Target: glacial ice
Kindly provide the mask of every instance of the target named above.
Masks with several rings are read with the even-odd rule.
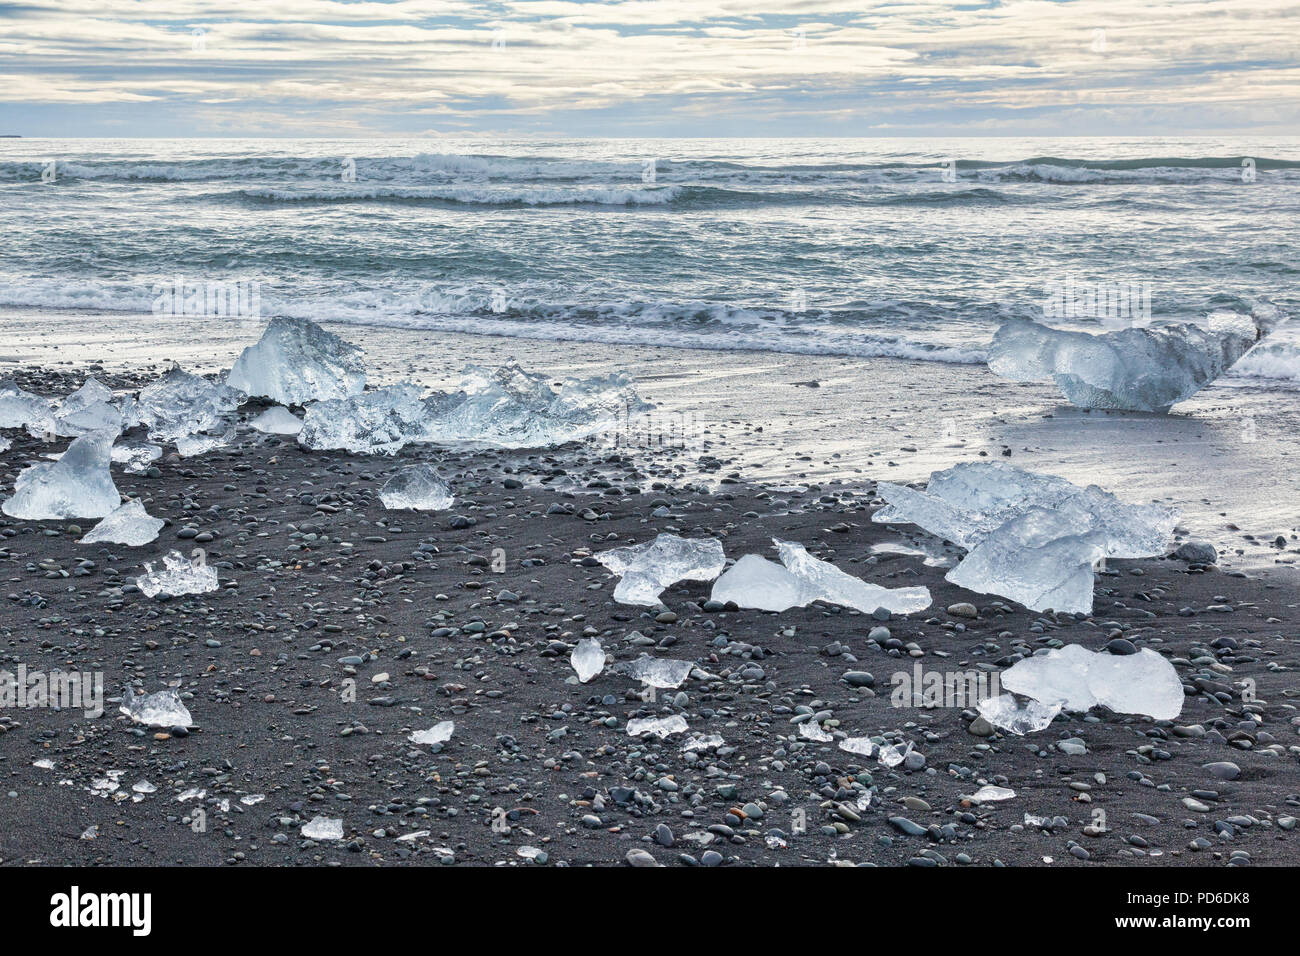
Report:
[[[108,542],[131,546],[141,546],[154,541],[165,522],[148,515],[142,502],[138,499],[131,499],[107,515],[78,542],[84,544]]]
[[[123,415],[113,403],[113,392],[92,376],[78,389],[65,398],[59,405],[55,414],[55,434],[67,436],[78,436],[90,431],[105,429],[120,432],[124,426]]]
[[[181,701],[177,690],[171,689],[137,697],[128,686],[124,691],[120,708],[120,712],[136,722],[149,726],[169,728],[178,727],[188,728],[192,726],[191,714]]]
[[[124,465],[124,470],[128,473],[138,473],[146,471],[150,464],[161,457],[163,451],[162,446],[144,441],[123,441],[114,445],[111,450],[111,458],[112,462]]]
[[[715,579],[725,566],[725,556],[721,542],[711,538],[687,539],[671,533],[661,533],[651,542],[607,550],[596,554],[596,559],[614,574],[622,576],[612,596],[620,603],[652,606],[659,605],[659,594],[669,585],[682,580],[708,581]]]
[[[214,384],[177,366],[140,391],[137,408],[141,422],[149,429],[150,437],[155,441],[169,441],[202,432],[223,430],[234,411],[248,399],[245,394],[223,384]]]
[[[220,447],[230,444],[235,438],[235,430],[231,428],[220,434],[209,434],[203,433],[180,436],[176,437],[174,442],[177,454],[182,458],[193,458]]]
[[[258,342],[244,350],[235,361],[227,378],[228,385],[249,395],[265,397],[285,405],[303,405],[309,402],[344,398],[361,393],[364,389],[365,373],[361,349],[306,319],[278,317],[271,320]]]
[[[795,606],[805,606],[817,600],[852,608],[869,613],[883,606],[894,613],[907,614],[923,610],[931,604],[930,592],[924,587],[887,589],[848,574],[831,564],[811,556],[802,544],[773,538],[783,565],[778,565],[757,555],[745,555],[715,582],[711,595],[713,601],[732,602],[741,607],[773,611],[783,611]]]
[[[647,685],[659,688],[677,688],[687,679],[695,666],[693,662],[666,658],[654,658],[647,655],[643,655],[636,660],[625,665],[622,669],[628,676]]]
[[[689,738],[682,744],[680,749],[682,753],[696,752],[707,750],[715,750],[725,745],[725,740],[721,735],[713,734],[709,735],[695,735]]]
[[[280,405],[275,405],[267,409],[250,422],[252,428],[260,432],[271,434],[296,435],[302,430],[303,420],[294,415],[290,410]]]
[[[38,437],[53,432],[55,427],[53,406],[48,400],[22,389],[12,380],[0,381],[0,428],[27,428],[30,433]]]
[[[1130,410],[1163,413],[1219,377],[1256,344],[1262,330],[1229,323],[1205,328],[1189,323],[1126,329],[1095,334],[1055,329],[1029,320],[1016,318],[1001,325],[989,348],[988,367],[998,376],[1017,381],[1053,380],[1069,402],[1079,407]]]
[[[163,557],[164,568],[159,571],[154,571],[152,562],[145,562],[144,567],[146,573],[136,579],[136,584],[144,595],[151,598],[161,593],[165,593],[171,596],[205,593],[217,590],[218,586],[217,572],[200,558],[197,562],[192,562],[178,551],[172,551]]]
[[[322,815],[317,815],[301,827],[300,832],[302,836],[313,841],[334,840],[343,840],[343,823],[341,818],[328,818]]]
[[[1013,799],[1016,795],[1014,790],[993,785],[984,785],[972,794],[965,796],[964,799],[972,803],[979,804],[991,802],[998,802]]]
[[[824,743],[833,741],[833,736],[822,728],[820,724],[812,720],[799,724],[799,736],[804,739]]]
[[[446,510],[454,505],[454,497],[448,484],[429,463],[420,463],[401,468],[385,482],[380,491],[380,500],[386,509],[406,509],[426,511]]]
[[[869,737],[847,737],[839,741],[838,747],[847,752],[867,757],[871,757],[879,748]]]
[[[678,733],[686,732],[689,728],[685,718],[680,715],[673,715],[668,717],[656,718],[644,718],[628,720],[627,733],[632,736],[638,736],[649,734],[662,738]]]
[[[75,518],[103,518],[119,506],[121,498],[110,473],[111,447],[118,433],[106,430],[90,432],[74,440],[58,460],[53,462],[41,462],[31,465],[17,476],[14,495],[0,504],[0,509],[12,517],[31,520]]]
[[[985,698],[978,703],[977,710],[987,722],[1000,729],[1019,736],[1040,731],[1047,728],[1064,707],[1060,702],[1047,705],[1031,699],[1022,706],[1013,694],[1004,694],[994,698]]]
[[[896,745],[882,746],[877,756],[878,762],[884,766],[891,769],[901,764],[912,751],[915,745],[909,740],[905,748],[901,749]]]
[[[414,732],[409,735],[410,742],[421,745],[435,745],[444,743],[452,737],[455,728],[454,721],[446,720],[438,723],[428,730]]]
[[[571,653],[570,662],[577,676],[580,683],[586,683],[602,672],[605,665],[605,653],[598,639],[594,638],[586,638],[578,641]]]
[[[420,386],[405,382],[344,398],[310,404],[298,442],[308,449],[344,449],[358,453],[392,453],[409,443],[480,443],[509,448],[552,446],[584,438],[616,425],[622,417],[639,414],[650,407],[638,398],[627,374],[621,373],[564,382],[557,390],[542,376],[530,374],[513,362],[495,369],[468,366],[457,392],[434,392],[425,397]]]
[[[1008,596],[1032,609],[1090,613],[1092,606],[1092,567],[1100,557],[1128,558],[1163,554],[1178,517],[1177,510],[1155,505],[1129,505],[1094,485],[1082,488],[1058,476],[1035,474],[1001,462],[964,463],[932,474],[925,492],[881,481],[877,492],[888,504],[873,515],[873,522],[911,522],[970,551],[946,576],[947,580],[974,591]]]
[[[1116,655],[1091,651],[1080,645],[1072,644],[1023,659],[1001,673],[1001,683],[1004,688],[1049,706],[1059,704],[1068,711],[1084,712],[1100,704],[1117,713],[1140,714],[1159,720],[1173,720],[1181,711],[1185,699],[1182,684],[1173,665],[1158,653],[1146,647],[1131,655]]]

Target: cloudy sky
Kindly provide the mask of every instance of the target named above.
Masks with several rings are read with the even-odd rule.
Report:
[[[57,136],[319,135],[513,133],[558,136],[833,135],[1295,133],[1300,124],[1300,0],[894,0],[356,0],[0,0],[0,133]]]

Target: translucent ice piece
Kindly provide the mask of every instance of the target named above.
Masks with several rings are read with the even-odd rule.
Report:
[[[301,836],[314,841],[333,840],[343,840],[343,824],[341,818],[328,818],[322,815],[318,815],[301,827]]]
[[[708,581],[716,578],[726,564],[721,542],[713,538],[690,539],[662,532],[651,542],[608,550],[595,555],[596,559],[613,573],[622,576],[614,592],[614,599],[621,603],[653,606],[659,604],[659,594],[668,586],[680,580]]]
[[[148,515],[142,502],[138,499],[132,499],[111,512],[84,536],[79,543],[86,544],[108,542],[137,547],[154,541],[165,522]]]
[[[904,749],[896,745],[881,746],[877,759],[880,764],[891,769],[901,764],[912,751],[914,746],[913,742],[909,741]]]
[[[145,574],[136,579],[136,584],[147,597],[154,597],[161,593],[177,596],[210,592],[218,589],[217,571],[201,560],[193,563],[177,551],[172,551],[163,558],[164,568],[160,571],[154,571],[152,562],[145,562]]]
[[[228,444],[235,438],[235,430],[231,429],[221,434],[195,434],[176,437],[175,442],[177,454],[183,458],[192,458]]]
[[[685,753],[707,750],[715,750],[725,745],[724,737],[716,734],[710,735],[694,735],[687,739],[681,746],[681,751]]]
[[[343,398],[362,393],[365,381],[365,371],[360,348],[323,329],[307,319],[277,317],[270,322],[259,341],[242,352],[233,365],[227,379],[227,384],[252,396],[260,396],[288,405]]]
[[[177,691],[170,689],[137,697],[129,687],[124,691],[120,712],[136,722],[149,726],[168,728],[175,727],[188,728],[192,726],[191,714],[181,701]]]
[[[1004,323],[995,335],[989,350],[988,367],[997,375],[1017,381],[1053,380],[1069,402],[1079,407],[1134,410],[1163,413],[1219,377],[1256,344],[1264,331],[1251,324],[1248,329],[1226,324],[1205,329],[1191,323],[1096,333],[1059,330],[1020,318]]]
[[[1132,655],[1116,655],[1090,651],[1077,643],[1023,659],[1001,673],[1001,684],[1006,689],[1048,705],[1060,704],[1068,711],[1086,711],[1100,704],[1117,713],[1145,715],[1157,720],[1173,720],[1181,711],[1184,699],[1183,687],[1173,664],[1147,647]]]
[[[605,653],[599,641],[595,638],[586,638],[578,641],[571,654],[570,661],[572,666],[578,677],[580,683],[586,683],[602,672],[605,665]]]
[[[867,737],[850,737],[839,740],[838,747],[847,752],[867,757],[870,757],[880,748]]]
[[[111,447],[117,435],[112,431],[94,431],[77,438],[57,461],[34,463],[18,475],[15,481],[15,494],[0,505],[0,509],[12,517],[33,520],[72,518],[102,518],[119,506],[121,498],[110,473]]]
[[[411,733],[408,738],[412,743],[426,745],[434,745],[444,743],[452,737],[454,730],[454,721],[448,720],[438,723],[428,730]]]
[[[1004,694],[995,698],[986,698],[978,703],[977,708],[981,716],[993,726],[1018,736],[1040,731],[1048,727],[1064,706],[1059,702],[1048,705],[1032,699],[1021,706],[1013,694]]]
[[[809,720],[798,725],[799,735],[802,738],[816,742],[830,742],[834,739],[830,733],[826,731],[815,721]]]
[[[687,679],[695,666],[694,662],[663,658],[655,658],[645,655],[623,667],[624,672],[635,680],[657,688],[677,688]]]
[[[111,460],[115,463],[124,465],[124,470],[128,473],[138,473],[146,471],[150,464],[161,457],[163,450],[160,445],[141,441],[120,441],[111,448]]]
[[[31,434],[38,436],[53,432],[55,427],[52,403],[46,399],[24,390],[11,380],[0,381],[0,428],[27,428]]]
[[[632,719],[627,723],[627,733],[632,736],[638,736],[649,734],[662,738],[673,734],[685,732],[689,729],[686,720],[680,715],[673,715],[668,717]]]
[[[316,402],[307,408],[298,442],[305,448],[316,450],[341,449],[360,454],[392,454],[410,442],[419,440],[425,407],[421,398],[422,388],[411,383],[399,383],[347,398]]]
[[[225,428],[234,411],[248,399],[245,394],[223,384],[214,384],[198,376],[175,367],[139,392],[138,410],[141,421],[147,426],[153,441],[174,441],[179,438],[205,431],[220,432]]]
[[[983,785],[976,792],[965,797],[967,801],[978,804],[1004,801],[1016,797],[1015,791],[1011,789],[992,785]]]
[[[452,507],[455,499],[448,484],[432,465],[421,463],[401,468],[385,482],[380,491],[380,499],[386,509],[407,509],[427,511],[444,510]]]
[[[270,434],[296,435],[303,429],[303,420],[294,415],[284,406],[276,405],[267,409],[251,422],[251,426],[257,431]]]
[[[111,390],[92,377],[87,379],[83,386],[65,398],[60,404],[55,414],[55,430],[58,434],[71,436],[84,434],[89,431],[106,429],[120,432],[123,427],[123,419],[120,410],[112,404],[113,395]]]

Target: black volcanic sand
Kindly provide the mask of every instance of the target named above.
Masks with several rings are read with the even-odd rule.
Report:
[[[873,525],[871,488],[814,487],[798,492],[755,488],[700,449],[628,457],[576,447],[538,452],[405,450],[394,458],[303,452],[292,440],[241,430],[236,445],[181,462],[168,453],[153,476],[114,473],[118,487],[169,523],[145,548],[76,544],[93,523],[0,521],[0,669],[102,671],[109,698],[126,683],[151,692],[177,684],[196,724],[186,735],[133,725],[111,702],[96,721],[70,709],[0,711],[0,861],[12,864],[511,864],[904,865],[1292,865],[1300,784],[1293,674],[1299,658],[1295,588],[1168,559],[1116,562],[1098,578],[1094,616],[1044,615],[954,587],[918,556],[872,553],[876,542],[924,539],[915,528]],[[1023,738],[995,734],[968,708],[892,707],[889,676],[897,671],[1001,669],[1039,648],[1076,642],[1097,650],[1118,639],[1167,655],[1185,683],[1185,708],[1174,723],[1106,712],[1061,716],[1048,730]],[[928,585],[936,601],[929,612],[888,620],[820,604],[779,614],[704,609],[710,585],[686,582],[663,593],[666,610],[615,604],[612,578],[590,555],[605,548],[648,541],[659,531],[721,538],[730,559],[752,551],[773,557],[772,536],[804,542],[812,553],[883,586]],[[586,686],[575,683],[568,653],[582,636],[596,636],[617,662],[648,654],[696,662],[695,677],[651,701],[610,666]],[[133,586],[143,561],[202,546],[221,577],[216,593],[148,600]],[[458,498],[441,514],[385,511],[377,492],[397,466],[436,459]],[[914,757],[895,770],[797,734],[812,713],[831,731],[914,742]],[[681,734],[663,740],[629,737],[629,718],[682,714],[693,734],[722,736],[723,748],[685,756]],[[7,497],[19,470],[51,447],[12,429],[0,486]],[[26,373],[20,383],[53,396],[80,386],[85,372]],[[299,831],[315,815],[343,819],[343,841],[309,842]],[[413,746],[407,735],[451,718],[456,734],[442,747]],[[962,800],[986,782],[1015,789],[1015,799],[973,807]],[[713,494],[683,475],[713,472]],[[977,618],[947,613],[958,602],[973,602]],[[135,801],[131,787],[144,779],[157,789]],[[117,792],[93,790],[113,770]]]

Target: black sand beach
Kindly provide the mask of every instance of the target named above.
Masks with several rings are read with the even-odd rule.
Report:
[[[1300,790],[1294,672],[1300,661],[1296,588],[1277,577],[1168,560],[1114,561],[1098,581],[1093,616],[1044,615],[951,585],[919,556],[873,551],[875,544],[923,538],[916,528],[872,524],[872,483],[781,488],[755,481],[711,444],[627,454],[601,446],[510,452],[409,447],[393,458],[305,452],[292,440],[241,430],[237,443],[189,460],[166,455],[152,475],[113,474],[121,490],[170,523],[144,548],[76,544],[92,523],[0,521],[0,668],[102,671],[107,694],[177,685],[196,725],[181,736],[139,727],[110,705],[97,721],[70,711],[10,710],[0,718],[0,863],[18,864],[663,865],[1277,865],[1293,863]],[[1172,660],[1187,690],[1183,713],[1172,723],[1100,711],[1058,717],[1048,730],[1022,738],[994,734],[968,707],[893,707],[890,692],[894,672],[1000,670],[1040,647],[1077,643],[1093,649],[1149,647]],[[710,585],[683,583],[664,592],[665,611],[614,603],[612,578],[590,554],[666,532],[720,538],[729,558],[770,551],[772,536],[802,542],[814,554],[884,587],[927,585],[936,599],[928,612],[888,620],[820,604],[779,614],[704,609]],[[574,681],[569,649],[592,635],[620,662],[645,654],[695,661],[697,677],[646,702],[638,685],[608,668],[585,686]],[[201,546],[219,573],[220,591],[163,601],[147,599],[132,584],[144,561]],[[398,465],[434,459],[458,497],[449,513],[387,512],[377,487]],[[828,729],[914,743],[914,757],[895,769],[798,736],[798,722],[817,714]],[[22,372],[18,384],[45,394],[67,394],[92,373],[114,388],[137,386],[155,375],[70,367]],[[9,495],[17,471],[52,447],[12,429],[0,492]],[[691,730],[662,741],[628,736],[629,718],[681,714]],[[343,819],[343,841],[307,842],[298,831],[316,815]],[[440,749],[410,744],[408,734],[450,718],[456,733]],[[962,800],[985,783],[1013,788],[1014,799],[976,806]],[[684,739],[719,734],[723,748],[683,755]],[[143,779],[157,789],[133,801],[132,786]],[[721,481],[710,491],[698,485],[701,472]],[[116,770],[116,792],[95,788]],[[977,617],[947,610],[969,601]]]

